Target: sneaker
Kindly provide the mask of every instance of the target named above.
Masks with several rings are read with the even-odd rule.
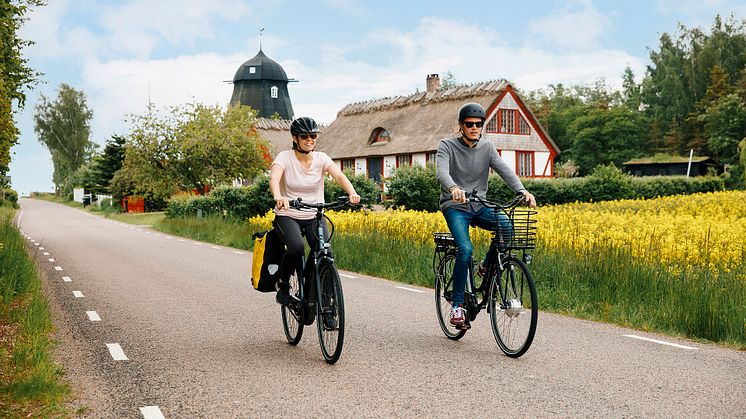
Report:
[[[461,328],[465,323],[465,311],[460,304],[459,306],[455,307],[451,310],[450,317],[450,324],[457,327],[457,328]]]
[[[291,301],[290,290],[290,286],[288,282],[278,281],[277,286],[276,302],[282,305],[288,305]]]

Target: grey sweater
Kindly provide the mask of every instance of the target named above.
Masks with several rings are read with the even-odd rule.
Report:
[[[437,178],[441,188],[440,201],[441,210],[453,207],[468,210],[469,206],[465,203],[459,203],[453,200],[449,189],[455,185],[469,193],[476,189],[479,196],[485,196],[487,191],[489,170],[490,166],[515,192],[526,190],[516,174],[502,159],[495,148],[490,142],[483,140],[479,141],[475,147],[471,148],[457,138],[441,139],[438,147],[436,159]]]

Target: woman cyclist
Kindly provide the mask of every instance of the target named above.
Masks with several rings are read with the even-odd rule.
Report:
[[[270,189],[275,201],[275,218],[272,225],[287,248],[280,265],[281,274],[276,298],[278,303],[287,305],[290,301],[289,288],[289,279],[295,271],[301,272],[304,244],[302,235],[305,235],[312,249],[315,245],[318,225],[313,212],[297,210],[289,207],[289,200],[300,198],[307,203],[324,203],[324,175],[329,174],[347,193],[352,204],[359,204],[360,198],[349,180],[326,153],[314,151],[319,130],[317,123],[311,117],[300,117],[293,121],[290,128],[293,141],[292,149],[280,152],[271,165],[270,180]],[[328,238],[328,228],[326,221],[322,219],[322,228]]]
[[[436,159],[437,178],[441,188],[440,207],[458,249],[453,275],[452,311],[450,317],[450,323],[458,329],[468,329],[470,325],[463,306],[465,285],[472,257],[473,247],[469,235],[469,226],[473,225],[485,229],[494,230],[497,222],[493,210],[475,202],[468,203],[466,193],[476,189],[479,196],[484,196],[487,191],[489,168],[493,168],[514,192],[521,192],[530,206],[536,207],[535,197],[527,191],[514,171],[502,160],[494,146],[488,142],[480,142],[482,129],[486,116],[484,108],[476,103],[467,103],[460,108],[458,114],[459,136],[442,140],[439,144]]]

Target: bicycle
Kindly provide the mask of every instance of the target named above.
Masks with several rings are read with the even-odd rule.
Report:
[[[290,277],[290,287],[291,303],[281,306],[284,333],[289,343],[294,346],[299,343],[303,334],[304,326],[310,326],[316,320],[321,351],[327,363],[332,364],[337,362],[341,354],[344,339],[345,321],[343,292],[330,245],[334,232],[334,225],[325,213],[326,210],[350,205],[348,197],[342,197],[331,203],[305,204],[300,198],[290,201],[289,206],[298,209],[315,210],[318,223],[316,247],[309,250],[308,258],[302,261],[302,269]],[[329,241],[325,240],[321,219],[325,218],[329,221],[330,229]]]
[[[478,202],[494,211],[496,220],[500,213],[505,214],[510,222],[505,225],[498,224],[498,228],[492,231],[492,237],[485,260],[485,271],[478,286],[474,276],[475,264],[471,261],[466,283],[464,305],[469,321],[474,321],[478,313],[486,307],[490,315],[493,334],[500,349],[509,357],[518,358],[528,350],[533,340],[537,326],[538,312],[537,294],[533,277],[527,265],[531,263],[531,254],[527,251],[536,247],[536,211],[515,207],[524,199],[522,195],[516,196],[510,203],[503,205],[478,196],[475,191],[466,195],[470,202]],[[455,329],[449,323],[449,314],[452,307],[452,275],[458,249],[451,233],[434,233],[435,247],[433,266],[435,277],[435,294],[436,310],[441,329],[449,339],[458,340],[465,335],[467,329]]]

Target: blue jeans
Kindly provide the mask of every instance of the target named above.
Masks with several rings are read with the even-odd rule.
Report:
[[[495,215],[496,210],[487,207],[483,207],[476,212],[450,208],[446,209],[443,214],[452,235],[458,248],[453,275],[453,284],[452,303],[454,307],[464,302],[464,292],[468,273],[472,262],[473,246],[469,234],[469,226],[475,226],[492,231],[496,229],[498,221],[503,232],[512,229],[511,223],[507,216],[501,211],[497,213],[497,219]]]

